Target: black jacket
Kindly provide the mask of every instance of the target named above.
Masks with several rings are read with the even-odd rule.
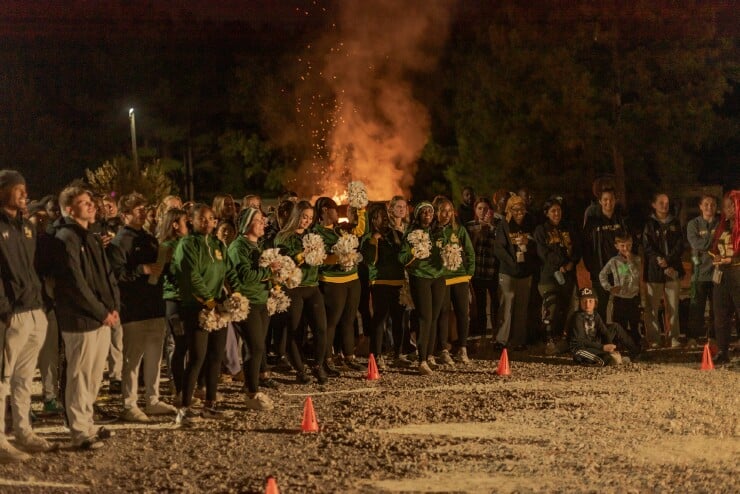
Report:
[[[607,262],[618,253],[615,246],[615,237],[619,234],[630,233],[625,217],[620,214],[615,210],[611,218],[606,218],[599,209],[597,213],[587,218],[583,233],[583,246],[582,251],[584,263],[592,280],[598,280],[600,271]]]
[[[658,283],[664,283],[671,280],[664,274],[664,269],[659,266],[657,258],[662,256],[667,262],[669,267],[674,268],[678,273],[679,278],[683,277],[685,273],[682,261],[682,256],[685,245],[682,231],[679,221],[674,217],[669,217],[665,223],[660,221],[652,214],[644,226],[642,242],[644,249],[643,274],[645,282]]]
[[[547,220],[535,229],[534,238],[537,245],[537,252],[541,262],[540,283],[555,283],[553,273],[570,262],[573,262],[573,269],[566,274],[573,277],[576,271],[575,267],[581,259],[581,243],[573,226],[562,221],[557,227]]]
[[[535,242],[533,236],[534,227],[530,215],[526,215],[521,225],[518,225],[513,219],[510,221],[503,220],[498,224],[494,244],[494,254],[500,262],[499,272],[510,276],[514,278],[525,278],[533,275],[538,268],[538,261]],[[525,235],[528,237],[527,251],[524,254],[524,262],[517,262],[517,248],[512,241],[512,236]]]
[[[41,283],[35,271],[34,262],[37,241],[35,229],[31,223],[23,219],[20,214],[14,218],[8,216],[4,210],[0,210],[0,275],[1,279],[0,288],[0,320],[8,320],[12,314],[43,308]]]
[[[579,350],[584,350],[598,354],[604,352],[603,345],[613,343],[615,336],[613,329],[606,325],[596,311],[590,315],[583,311],[577,311],[571,318],[568,325],[568,334],[569,346],[572,353],[576,353]]]
[[[151,319],[164,316],[162,277],[154,286],[148,283],[149,276],[143,273],[141,265],[156,263],[158,251],[158,243],[155,237],[142,229],[138,230],[124,226],[112,241],[107,251],[111,266],[118,282],[121,300],[121,319],[122,323]]]
[[[55,279],[55,293],[56,311],[60,329],[67,332],[81,332],[94,330],[100,327],[110,312],[120,308],[119,292],[116,280],[103,248],[100,237],[87,230],[71,219],[56,225],[55,240],[53,254],[56,262]]]

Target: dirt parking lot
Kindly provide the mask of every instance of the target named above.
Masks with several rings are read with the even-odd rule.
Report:
[[[292,375],[276,375],[281,388],[268,392],[277,405],[273,412],[246,411],[238,383],[223,385],[224,405],[231,416],[179,429],[165,418],[152,425],[116,423],[107,426],[116,432],[103,449],[84,453],[64,447],[56,453],[37,455],[26,464],[0,465],[0,492],[264,492],[266,476],[274,475],[281,492],[713,492],[738,492],[740,446],[739,363],[709,372],[699,371],[700,350],[661,350],[649,352],[645,362],[597,369],[574,366],[566,356],[511,355],[511,377],[497,377],[495,360],[474,360],[471,366],[440,370],[423,378],[406,369],[390,368],[379,381],[368,382],[362,373],[348,373],[326,386],[293,384]],[[37,426],[43,436],[66,444],[68,438],[59,418],[43,416]],[[305,397],[312,396],[321,432],[299,433]],[[110,413],[121,411],[119,402],[102,396],[101,406]]]

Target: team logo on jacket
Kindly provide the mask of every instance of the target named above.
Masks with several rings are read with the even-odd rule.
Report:
[[[24,234],[27,239],[31,239],[33,238],[33,234],[31,229],[29,227],[25,226],[24,227]]]
[[[458,243],[459,241],[459,240],[458,236],[454,233],[452,233],[450,237],[450,243]]]
[[[220,249],[216,249],[214,252],[216,259],[221,260],[223,260],[223,257],[221,252]]]
[[[8,240],[9,238],[9,231],[5,230],[2,233],[2,237],[4,240]]]

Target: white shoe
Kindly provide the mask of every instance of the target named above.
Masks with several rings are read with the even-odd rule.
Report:
[[[418,367],[418,371],[420,375],[429,375],[433,374],[433,371],[428,364],[428,362],[421,362]]]
[[[676,338],[672,338],[671,341],[671,348],[676,348],[681,346],[681,341]]]
[[[261,392],[257,392],[251,399],[248,395],[245,400],[248,409],[257,410],[272,410],[274,407],[274,403],[266,394]]]
[[[146,414],[151,415],[164,415],[173,414],[173,415],[177,413],[177,408],[162,401],[158,401],[158,402],[152,405],[148,405],[145,409]]]
[[[439,365],[438,365],[434,356],[428,356],[427,361],[428,367],[433,370],[439,369]]]
[[[27,435],[19,435],[16,439],[16,445],[24,451],[31,453],[52,451],[58,449],[58,444],[50,442],[34,433],[31,433]]]
[[[441,363],[445,365],[454,366],[454,361],[450,355],[450,354],[448,350],[443,350],[440,355],[440,357]]]
[[[467,351],[466,347],[461,347],[458,352],[457,356],[459,360],[462,364],[468,364],[470,363],[470,359],[468,358]]]
[[[379,356],[377,360],[377,367],[379,371],[383,371],[387,370],[387,365],[385,360],[383,356]]]
[[[125,421],[131,422],[148,423],[152,421],[139,407],[133,407],[135,408],[125,409],[121,415],[120,418]]]
[[[186,427],[194,425],[194,424],[202,421],[202,417],[197,414],[192,410],[188,408],[180,408],[177,412],[175,420],[175,425]]]
[[[5,438],[0,441],[0,464],[9,463],[20,462],[29,460],[31,456],[24,452],[17,449],[10,444]]]

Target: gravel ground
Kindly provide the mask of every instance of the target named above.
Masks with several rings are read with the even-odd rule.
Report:
[[[222,386],[228,417],[178,429],[165,419],[153,424],[111,424],[117,434],[100,451],[81,452],[66,448],[68,437],[58,417],[42,417],[37,426],[43,436],[66,444],[59,452],[37,455],[25,464],[0,465],[0,492],[115,492],[119,491],[264,492],[266,476],[274,475],[282,492],[738,492],[740,441],[738,362],[711,372],[698,371],[702,352],[681,349],[650,351],[645,362],[597,369],[574,366],[566,356],[511,355],[511,377],[497,377],[495,360],[474,360],[471,365],[439,370],[432,376],[420,377],[406,369],[390,368],[379,381],[366,381],[362,373],[350,373],[326,386],[293,384],[291,375],[276,375],[281,388],[267,392],[276,402],[276,410],[262,413],[245,410],[238,383]],[[299,433],[305,396],[312,397],[321,431],[314,434]],[[112,414],[120,411],[119,400],[101,396],[101,406]]]

